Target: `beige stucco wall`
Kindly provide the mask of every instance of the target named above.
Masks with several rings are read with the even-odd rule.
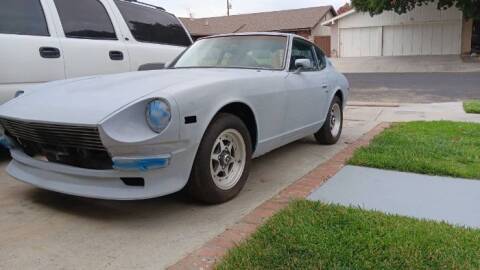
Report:
[[[462,34],[462,54],[470,54],[472,49],[472,38],[473,24],[473,20],[465,20],[463,21]]]

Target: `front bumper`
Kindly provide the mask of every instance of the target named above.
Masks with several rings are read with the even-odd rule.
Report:
[[[190,147],[170,154],[170,160],[169,165],[161,169],[124,171],[115,169],[111,170],[95,170],[85,169],[38,160],[30,157],[18,149],[11,149],[12,162],[7,166],[7,171],[10,175],[19,180],[37,187],[53,191],[77,196],[102,199],[117,200],[139,200],[159,197],[180,191],[188,181],[196,151],[196,147]],[[143,178],[145,185],[140,187],[126,185],[121,178]]]

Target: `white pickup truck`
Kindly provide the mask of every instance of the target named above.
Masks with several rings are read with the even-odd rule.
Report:
[[[0,5],[0,104],[14,97],[15,93],[26,86],[49,81],[85,76],[161,68],[176,57],[192,44],[192,40],[188,32],[178,18],[161,8],[131,0],[1,0]]]

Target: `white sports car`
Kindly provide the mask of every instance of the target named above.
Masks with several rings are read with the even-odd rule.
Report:
[[[197,199],[209,203],[222,203],[235,197],[245,185],[249,174],[251,159],[306,136],[314,134],[320,144],[335,144],[340,138],[343,122],[343,110],[349,93],[349,85],[345,77],[337,72],[318,47],[307,40],[295,35],[275,33],[250,33],[215,36],[199,40],[164,70],[89,77],[49,83],[30,89],[4,105],[0,106],[1,142],[10,148],[12,159],[7,170],[13,177],[41,188],[68,194],[101,199],[130,200],[153,198],[173,193],[184,189]]]

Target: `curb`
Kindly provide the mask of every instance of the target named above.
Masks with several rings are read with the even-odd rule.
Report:
[[[292,201],[298,199],[303,199],[307,197],[330,178],[339,172],[357,149],[368,145],[373,138],[390,126],[390,123],[381,123],[343,150],[338,153],[333,157],[313,170],[308,174],[298,180],[289,186],[272,198],[259,206],[221,234],[209,241],[201,247],[188,255],[175,264],[167,268],[171,270],[203,270],[214,269],[215,265],[227,254],[228,250],[237,246],[250,237],[265,221],[284,208]]]

